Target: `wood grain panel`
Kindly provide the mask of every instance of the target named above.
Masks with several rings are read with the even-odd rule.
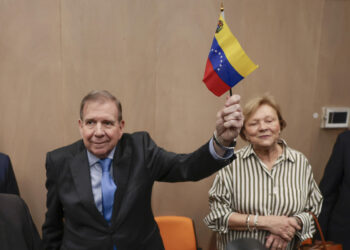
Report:
[[[147,130],[160,146],[174,152],[190,152],[209,139],[214,129],[216,112],[224,102],[225,97],[218,98],[209,92],[201,81],[207,57],[219,14],[219,0],[167,1],[157,0],[143,1],[45,0],[1,0],[0,5],[0,111],[2,120],[0,124],[0,150],[11,156],[23,198],[27,201],[37,225],[40,229],[44,219],[46,194],[44,165],[46,152],[80,138],[77,125],[80,99],[92,89],[108,89],[122,100],[127,132]],[[272,0],[234,0],[225,2],[225,15],[227,23],[248,54],[261,67],[234,88],[234,92],[241,95],[243,103],[255,96],[268,92],[276,97],[281,106],[288,125],[282,135],[290,146],[304,153],[312,164],[317,181],[319,181],[336,137],[341,130],[320,130],[321,118],[313,118],[313,113],[321,114],[322,106],[349,106],[350,50],[350,0],[293,0],[288,1]],[[213,177],[194,183],[155,183],[152,201],[155,215],[184,215],[194,218],[200,246],[205,250],[215,249],[215,236],[203,223],[202,219],[208,212],[207,193],[213,181]],[[239,147],[244,146],[243,141],[239,140]]]

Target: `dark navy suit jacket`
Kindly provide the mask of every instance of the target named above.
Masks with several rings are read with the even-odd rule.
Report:
[[[168,152],[157,146],[146,132],[130,134],[124,133],[116,148],[112,167],[114,180],[117,186],[111,223],[107,223],[102,214],[98,211],[93,198],[89,166],[86,148],[81,140],[73,144],[48,153],[46,163],[47,177],[46,186],[48,190],[47,197],[47,210],[45,222],[43,226],[43,241],[46,250],[112,250],[114,245],[120,250],[164,250],[159,230],[153,216],[151,205],[151,198],[152,188],[155,181],[171,182],[199,180],[208,176],[230,163],[235,157],[225,160],[216,160],[210,155],[208,143],[204,145],[194,152],[189,154],[177,154]]]
[[[19,195],[19,191],[15,176],[10,159],[7,155],[0,153],[0,193],[4,193],[15,194]]]
[[[325,170],[324,175],[320,183],[320,189],[324,197],[324,200],[322,210],[319,219],[320,224],[326,239],[343,244],[343,249],[350,249],[350,190],[350,131],[347,131],[339,135],[334,146],[333,151]]]
[[[0,250],[42,250],[43,248],[41,240],[37,230],[34,224],[28,208],[23,200],[19,196],[11,194],[0,194]]]

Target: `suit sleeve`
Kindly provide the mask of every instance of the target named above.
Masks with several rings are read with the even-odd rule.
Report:
[[[159,181],[169,182],[190,181],[197,181],[209,176],[223,167],[227,165],[235,159],[235,155],[228,159],[214,159],[209,150],[209,142],[208,142],[195,151],[189,154],[178,154],[171,152],[169,152],[157,146],[147,132],[143,138],[145,160],[147,168],[149,169],[153,179]]]
[[[19,190],[15,176],[12,166],[10,158],[7,156],[6,155],[6,160],[8,168],[7,167],[6,185],[6,193],[19,195]]]
[[[328,222],[333,209],[338,198],[340,185],[344,174],[344,155],[346,143],[340,134],[337,139],[335,144],[330,158],[326,166],[323,177],[320,183],[320,189],[324,197],[323,207],[321,213],[319,217],[319,222],[325,237],[327,238]]]
[[[24,216],[23,223],[25,223],[25,238],[27,242],[27,245],[28,249],[33,250],[43,250],[43,247],[42,242],[36,227],[32,219],[29,209],[23,200],[19,200],[21,201],[22,210],[24,211]]]
[[[47,201],[46,205],[47,207],[47,211],[45,217],[45,221],[42,228],[44,246],[46,250],[60,249],[63,235],[63,209],[60,201],[58,195],[56,184],[56,180],[58,177],[57,171],[57,167],[51,159],[49,152],[46,159],[46,172],[47,178],[46,182],[47,194]]]

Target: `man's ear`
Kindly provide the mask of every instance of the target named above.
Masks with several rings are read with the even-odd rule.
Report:
[[[125,121],[123,120],[119,122],[119,126],[122,131],[123,131],[125,125]]]
[[[82,134],[83,122],[80,118],[78,121],[79,129],[79,131],[82,138]]]
[[[120,129],[120,133],[119,140],[121,138],[123,134],[123,130],[125,125],[125,121],[123,120],[119,122],[118,125]]]

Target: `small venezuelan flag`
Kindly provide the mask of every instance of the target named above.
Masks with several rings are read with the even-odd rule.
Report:
[[[254,71],[258,66],[252,62],[246,54],[226,23],[221,14],[208,58],[204,75],[203,80],[209,90],[213,92],[215,95],[220,96],[235,85],[244,78]]]

